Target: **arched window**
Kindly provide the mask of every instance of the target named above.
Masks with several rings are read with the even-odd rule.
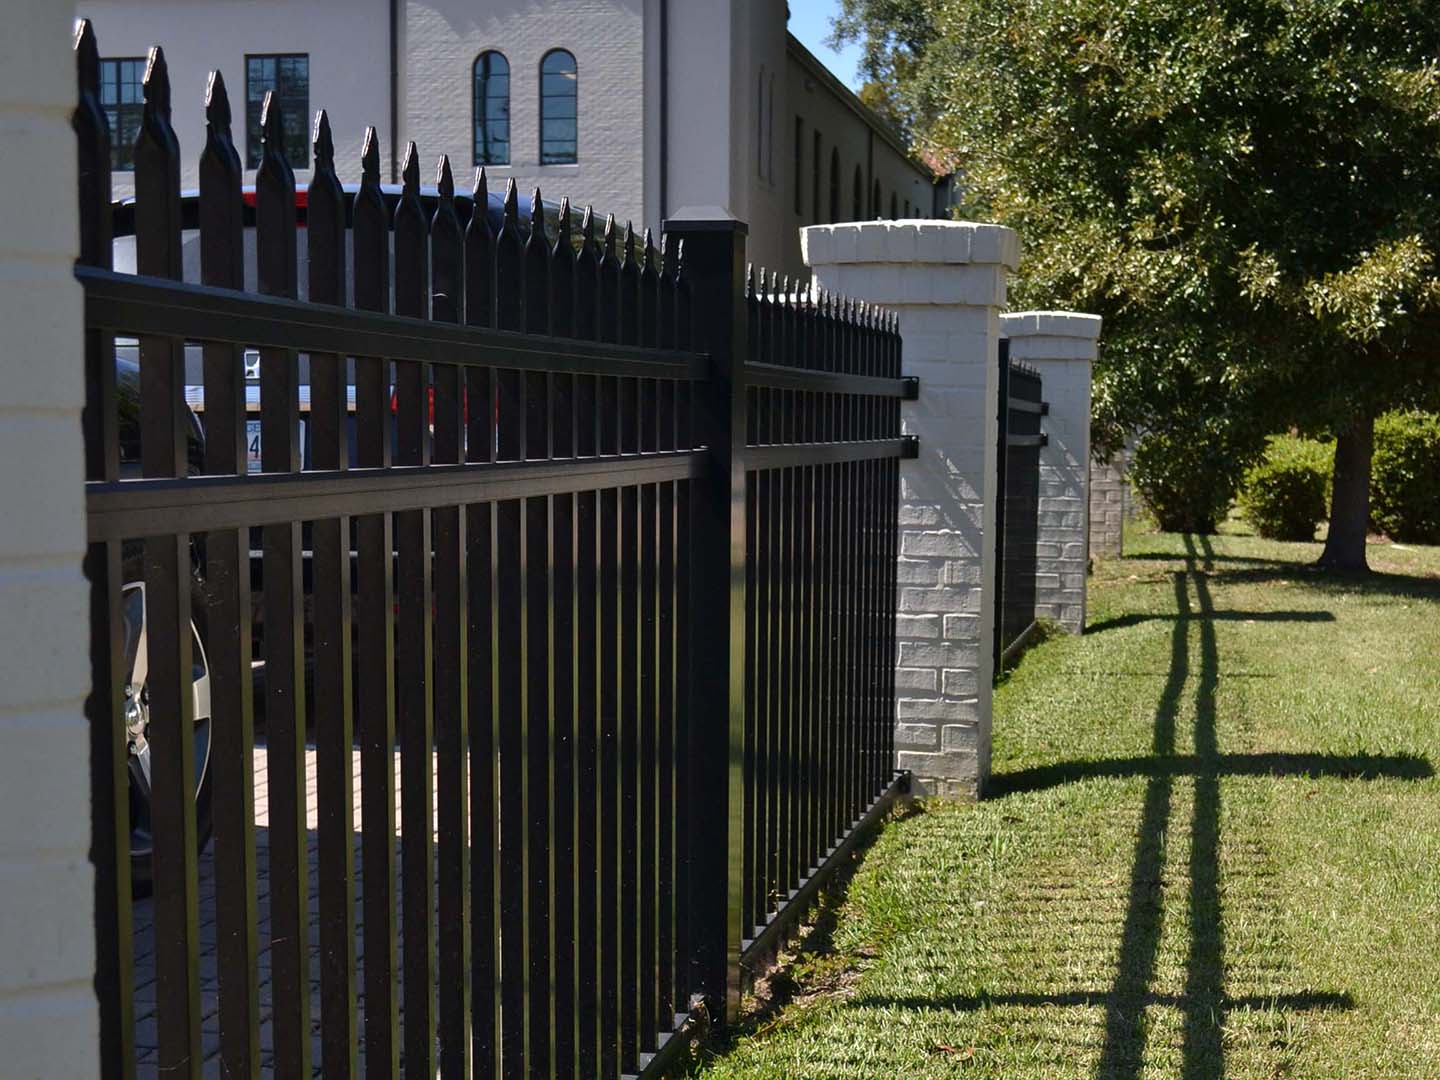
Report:
[[[892,221],[898,218],[898,205],[896,193],[892,191],[889,209],[889,217]]]
[[[861,221],[864,217],[864,185],[862,171],[858,164],[854,169],[852,204],[852,221]]]
[[[497,51],[485,51],[476,59],[473,69],[473,135],[474,165],[508,164],[510,158],[510,132],[509,128],[510,88],[509,65],[505,57]]]
[[[767,109],[765,122],[766,128],[765,167],[766,177],[773,185],[775,181],[774,160],[774,141],[775,73],[769,76]]]
[[[576,60],[571,53],[561,48],[545,53],[541,63],[540,134],[540,161],[542,165],[576,163],[578,159],[578,86]]]
[[[904,219],[911,219],[911,205],[909,200],[907,199],[904,204]]]
[[[881,216],[882,199],[880,182],[876,180],[873,185],[870,212],[870,218],[878,220]]]
[[[813,135],[812,164],[812,213],[814,223],[818,224],[821,220],[821,197],[822,183],[821,179],[822,165],[822,137],[820,131],[815,131]]]
[[[841,192],[840,163],[838,148],[832,148],[830,174],[829,223],[834,223],[840,221],[841,207]]]
[[[756,142],[757,156],[757,175],[763,180],[766,176],[766,122],[767,114],[765,97],[766,83],[766,72],[762,64],[757,81]]]

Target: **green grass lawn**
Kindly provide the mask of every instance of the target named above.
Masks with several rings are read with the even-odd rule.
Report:
[[[844,895],[830,895],[785,970],[766,986],[731,1043],[694,1068],[703,1077],[1238,1078],[1440,1078],[1440,705],[1440,548],[1371,547],[1371,579],[1323,577],[1308,569],[1319,545],[1269,543],[1247,536],[1132,535],[1126,557],[1101,563],[1090,583],[1089,633],[1053,639],[1033,649],[997,691],[992,796],[976,806],[922,806],[888,824],[861,859]]]

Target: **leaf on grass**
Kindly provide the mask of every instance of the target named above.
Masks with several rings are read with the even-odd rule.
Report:
[[[950,1055],[961,1061],[973,1059],[975,1052],[974,1046],[961,1048],[943,1044],[938,1044],[931,1048],[931,1054],[943,1054]]]

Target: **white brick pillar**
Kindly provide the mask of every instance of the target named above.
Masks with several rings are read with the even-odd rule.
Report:
[[[993,597],[999,318],[1006,296],[1006,273],[1019,265],[1017,233],[1001,226],[927,220],[814,226],[802,230],[802,251],[819,287],[880,305],[899,314],[905,374],[920,378],[920,400],[904,405],[904,430],[919,437],[920,457],[902,466],[897,693],[897,766],[912,771],[920,793],[970,797],[980,794],[990,771]]]
[[[1042,397],[1050,406],[1042,427],[1049,441],[1040,451],[1040,484],[1037,554],[1037,615],[1055,620],[1071,633],[1082,633],[1085,623],[1089,525],[1091,374],[1101,327],[1100,316],[1068,312],[1024,312],[1001,316],[1002,332],[1010,339],[1010,358],[1038,369],[1042,379]]]
[[[76,64],[71,50],[73,5],[55,0],[8,0],[0,43],[0,142],[5,148],[0,180],[0,367],[4,383],[0,404],[0,639],[0,822],[0,1015],[0,1073],[17,1079],[98,1076],[98,1012],[94,989],[93,877],[87,854],[90,837],[89,744],[82,706],[89,683],[87,592],[81,569],[85,532],[80,415],[84,396],[81,292],[72,274],[78,243],[75,140],[69,124],[76,97]]]

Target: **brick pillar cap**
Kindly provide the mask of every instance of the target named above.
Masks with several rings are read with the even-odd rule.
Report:
[[[1103,319],[1097,315],[1064,311],[1030,311],[1026,312],[1002,314],[1000,318],[1002,332],[1011,339],[1030,337],[1063,337],[1094,341],[1099,338]]]
[[[923,264],[990,264],[1014,271],[1021,260],[1019,235],[1008,227],[984,223],[918,219],[908,220],[861,222],[810,226],[801,229],[802,255],[807,266],[886,263]]]

